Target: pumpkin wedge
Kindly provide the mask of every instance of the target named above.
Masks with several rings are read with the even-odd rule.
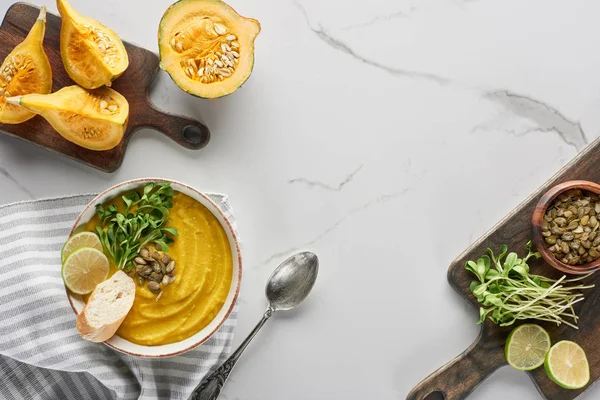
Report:
[[[51,92],[52,86],[52,73],[50,64],[43,47],[43,42],[46,26],[46,7],[42,7],[38,18],[25,39],[11,51],[0,67],[0,122],[10,124],[18,124],[33,118],[35,114],[23,108],[7,103],[4,98],[8,97],[32,93],[39,93],[46,94]]]
[[[219,0],[180,0],[169,8],[164,14],[161,20],[158,33],[161,68],[166,71],[181,89],[196,96],[204,98],[216,98],[233,93],[250,77],[254,64],[254,42],[261,29],[260,23],[254,19],[242,17],[230,6]]]
[[[63,88],[51,94],[32,94],[6,98],[7,103],[18,105],[45,118],[56,131],[66,139],[82,147],[92,150],[109,150],[118,145],[122,139],[127,125],[129,113],[129,105],[125,97],[114,90],[107,87],[87,90],[75,85]]]
[[[57,6],[62,19],[60,39],[60,51],[64,67],[71,79],[84,88],[93,89],[104,85],[108,86],[124,72],[129,65],[128,54],[120,38],[114,31],[97,21],[79,14],[66,0],[57,0]]]

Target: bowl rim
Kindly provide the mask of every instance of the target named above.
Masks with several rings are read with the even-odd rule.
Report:
[[[179,355],[187,352],[202,344],[212,337],[221,327],[229,317],[236,303],[241,289],[242,271],[242,262],[241,251],[237,234],[230,221],[224,214],[220,207],[207,195],[203,193],[191,186],[176,180],[164,178],[147,177],[149,178],[136,178],[121,182],[106,189],[89,201],[78,216],[69,232],[69,238],[79,225],[82,218],[89,208],[95,206],[97,202],[111,192],[115,191],[124,186],[132,184],[140,184],[152,182],[165,183],[170,183],[184,187],[201,197],[215,208],[228,226],[225,226],[219,221],[223,228],[229,230],[233,239],[237,255],[238,263],[238,276],[236,288],[229,308],[213,330],[202,338],[197,342],[181,350],[153,355],[135,353],[116,346],[107,341],[101,342],[111,348],[122,353],[137,357],[146,358],[164,358]],[[65,284],[65,289],[69,303],[76,316],[79,314],[73,303],[72,295]],[[139,346],[152,347],[152,346],[139,345]]]
[[[573,189],[579,189],[600,195],[600,184],[594,182],[583,180],[569,180],[553,186],[542,195],[535,207],[532,216],[533,241],[537,250],[548,264],[557,269],[565,273],[577,275],[585,275],[596,271],[600,269],[600,258],[588,263],[577,266],[568,265],[559,260],[550,253],[541,233],[541,226],[547,209],[558,196],[566,191]]]

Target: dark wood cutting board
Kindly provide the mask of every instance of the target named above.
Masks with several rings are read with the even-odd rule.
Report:
[[[119,92],[128,100],[130,107],[130,116],[128,126],[121,143],[116,147],[107,151],[94,151],[85,149],[64,139],[41,117],[37,116],[21,124],[12,125],[0,123],[0,130],[40,146],[107,172],[113,172],[121,165],[127,145],[133,133],[141,128],[153,128],[161,132],[179,144],[190,149],[199,149],[205,147],[210,138],[210,132],[204,124],[196,120],[163,112],[156,108],[149,98],[149,90],[159,70],[159,58],[155,53],[124,41],[130,63],[126,71],[113,83],[112,88]],[[39,14],[39,8],[25,3],[16,3],[9,8],[0,27],[0,63],[26,36]],[[52,66],[53,78],[53,92],[63,87],[74,84],[64,69],[60,55],[60,32],[61,18],[48,12],[44,48]]]
[[[479,305],[468,289],[474,276],[464,269],[466,260],[475,260],[484,254],[488,246],[496,252],[502,244],[507,244],[509,251],[515,251],[521,256],[526,254],[525,245],[532,237],[532,226],[531,219],[533,210],[540,197],[551,187],[564,181],[580,179],[600,183],[600,140],[596,140],[573,160],[455,260],[451,264],[448,271],[448,280],[451,286],[466,300],[479,309]],[[512,327],[500,328],[488,321],[482,327],[480,334],[473,344],[461,354],[429,376],[415,387],[407,396],[407,400],[455,400],[464,398],[473,391],[475,387],[500,367],[506,365],[504,354],[504,343]],[[590,365],[591,378],[588,386],[580,390],[566,390],[553,383],[546,375],[543,367],[527,372],[543,398],[551,400],[570,400],[575,398],[600,378],[600,273],[596,273],[584,282],[588,284],[595,284],[596,288],[585,291],[586,299],[577,305],[576,310],[580,318],[578,331],[566,325],[541,324],[550,333],[552,344],[564,339],[574,341],[580,344],[586,352]],[[556,278],[563,276],[541,260],[530,262],[531,272]],[[478,312],[473,312],[473,324],[478,320]]]

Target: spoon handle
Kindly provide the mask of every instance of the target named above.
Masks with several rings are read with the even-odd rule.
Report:
[[[206,376],[194,390],[191,395],[190,400],[216,400],[219,396],[228,377],[231,371],[246,348],[251,341],[275,311],[269,306],[260,322],[256,326],[248,336],[223,364],[210,374]]]

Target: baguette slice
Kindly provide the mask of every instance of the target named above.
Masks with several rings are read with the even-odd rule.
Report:
[[[135,295],[135,284],[132,278],[122,271],[117,271],[113,276],[96,286],[83,310],[77,317],[76,326],[82,338],[94,342],[102,342],[111,338],[115,333],[132,307]]]

